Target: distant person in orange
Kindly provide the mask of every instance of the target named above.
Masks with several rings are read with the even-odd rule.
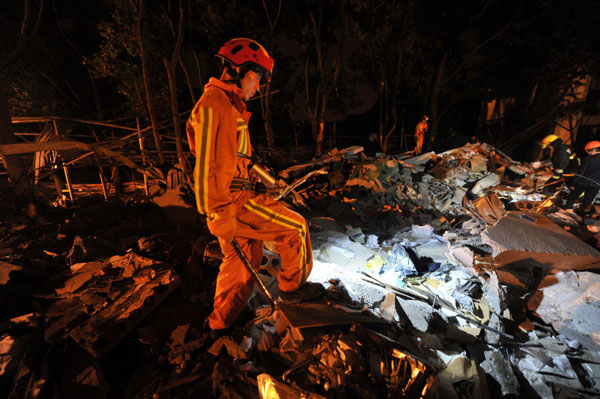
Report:
[[[415,139],[416,145],[414,151],[416,155],[421,154],[422,151],[424,138],[425,134],[428,130],[428,124],[427,126],[428,117],[425,115],[423,115],[420,122],[417,124],[415,132]]]

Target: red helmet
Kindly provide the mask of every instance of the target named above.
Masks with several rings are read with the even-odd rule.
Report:
[[[586,151],[594,149],[600,149],[600,141],[591,141],[587,143],[585,147],[585,151]]]
[[[265,48],[256,41],[246,38],[236,38],[226,42],[220,49],[216,56],[228,61],[232,64],[239,67],[247,67],[258,66],[256,72],[260,72],[269,82],[274,64],[274,60],[269,54]]]

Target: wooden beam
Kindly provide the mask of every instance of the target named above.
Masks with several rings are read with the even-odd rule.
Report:
[[[51,142],[28,143],[6,144],[0,146],[0,154],[5,155],[15,155],[33,153],[40,151],[60,151],[78,149],[83,150],[92,151],[93,147],[85,143],[77,141],[49,141]]]
[[[76,122],[94,125],[116,128],[126,130],[134,131],[137,129],[131,127],[109,123],[103,122],[86,120],[73,118],[55,117],[12,117],[10,121],[14,124],[23,123],[31,123],[54,122],[58,120],[61,121],[65,121]]]
[[[4,157],[6,156],[33,153],[40,151],[54,151],[77,150],[89,151],[86,155],[98,154],[116,160],[121,164],[137,170],[143,174],[148,174],[156,178],[156,174],[137,164],[129,158],[107,147],[99,145],[90,145],[82,142],[74,141],[52,141],[50,142],[8,144],[0,145],[0,156]],[[65,167],[74,163],[74,161],[64,163]],[[139,135],[137,131],[127,137]],[[46,177],[41,175],[39,178]],[[76,159],[84,158],[82,156]]]

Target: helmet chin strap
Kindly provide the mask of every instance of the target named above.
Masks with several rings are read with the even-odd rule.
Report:
[[[227,62],[224,62],[224,66],[225,70],[227,73],[231,78],[231,79],[224,80],[224,82],[235,84],[237,87],[241,88],[241,78],[239,74],[234,68],[232,65]]]

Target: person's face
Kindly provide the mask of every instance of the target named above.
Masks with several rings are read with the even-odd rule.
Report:
[[[254,96],[257,91],[259,90],[261,75],[255,72],[250,70],[245,75],[241,80],[241,88],[243,93],[243,97],[244,101],[247,101]]]

